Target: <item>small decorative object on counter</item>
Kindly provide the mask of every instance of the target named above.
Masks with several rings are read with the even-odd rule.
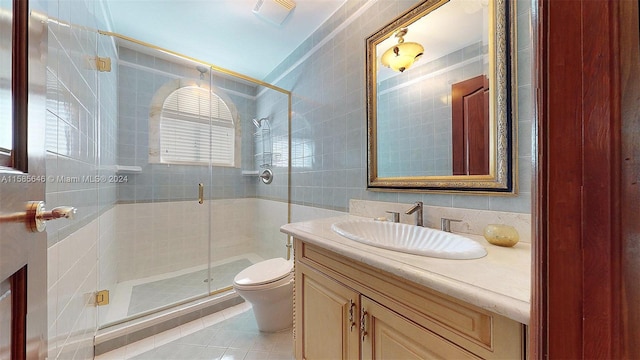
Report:
[[[486,240],[490,243],[494,245],[506,247],[511,247],[515,245],[519,240],[519,235],[517,231],[513,226],[500,224],[490,224],[485,227],[484,232],[484,236]]]

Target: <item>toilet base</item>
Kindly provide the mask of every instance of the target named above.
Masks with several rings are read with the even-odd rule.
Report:
[[[235,288],[236,292],[252,305],[253,311],[259,330],[263,332],[277,332],[292,327],[293,323],[293,279],[291,278],[288,282],[273,288],[258,290],[246,290]]]
[[[277,332],[291,328],[293,325],[293,302],[291,296],[274,303],[263,304],[263,305],[252,303],[253,310],[259,330],[262,332]]]

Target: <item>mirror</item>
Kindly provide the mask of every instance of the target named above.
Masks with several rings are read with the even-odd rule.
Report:
[[[514,194],[516,169],[515,72],[516,56],[511,54],[516,39],[512,25],[514,3],[506,0],[427,0],[411,9],[366,39],[366,72],[368,141],[368,189],[382,191],[410,191]]]

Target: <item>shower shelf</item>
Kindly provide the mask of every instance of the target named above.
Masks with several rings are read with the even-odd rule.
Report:
[[[271,150],[272,148],[270,132],[270,128],[262,128],[255,132],[254,135],[256,146],[259,150],[255,154],[255,162],[258,168],[270,168],[272,165],[273,155]]]
[[[269,168],[272,166],[272,162],[273,154],[270,152],[263,152],[261,153],[255,154],[255,156],[260,168]]]
[[[116,165],[114,165],[116,173],[122,174],[123,173],[130,173],[128,174],[135,173],[141,173],[142,171],[142,167],[138,166],[117,165]]]
[[[255,137],[260,138],[265,137],[269,137],[270,135],[270,128],[265,128],[263,129],[261,128],[252,135]]]

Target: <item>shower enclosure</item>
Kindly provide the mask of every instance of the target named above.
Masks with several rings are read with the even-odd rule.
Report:
[[[290,93],[277,87],[146,44],[109,33],[101,33],[101,37],[114,40],[118,59],[112,59],[112,73],[100,75],[99,81],[117,81],[117,104],[100,104],[105,110],[117,108],[117,137],[101,139],[112,144],[116,155],[110,163],[101,162],[101,168],[112,170],[116,200],[100,225],[113,230],[101,233],[99,263],[99,289],[109,290],[110,304],[97,308],[100,327],[118,324],[200,299],[229,294],[234,276],[249,265],[267,258],[288,256],[288,239],[278,228],[289,221],[289,149]],[[264,182],[260,176],[263,170],[271,171],[272,181]]]

